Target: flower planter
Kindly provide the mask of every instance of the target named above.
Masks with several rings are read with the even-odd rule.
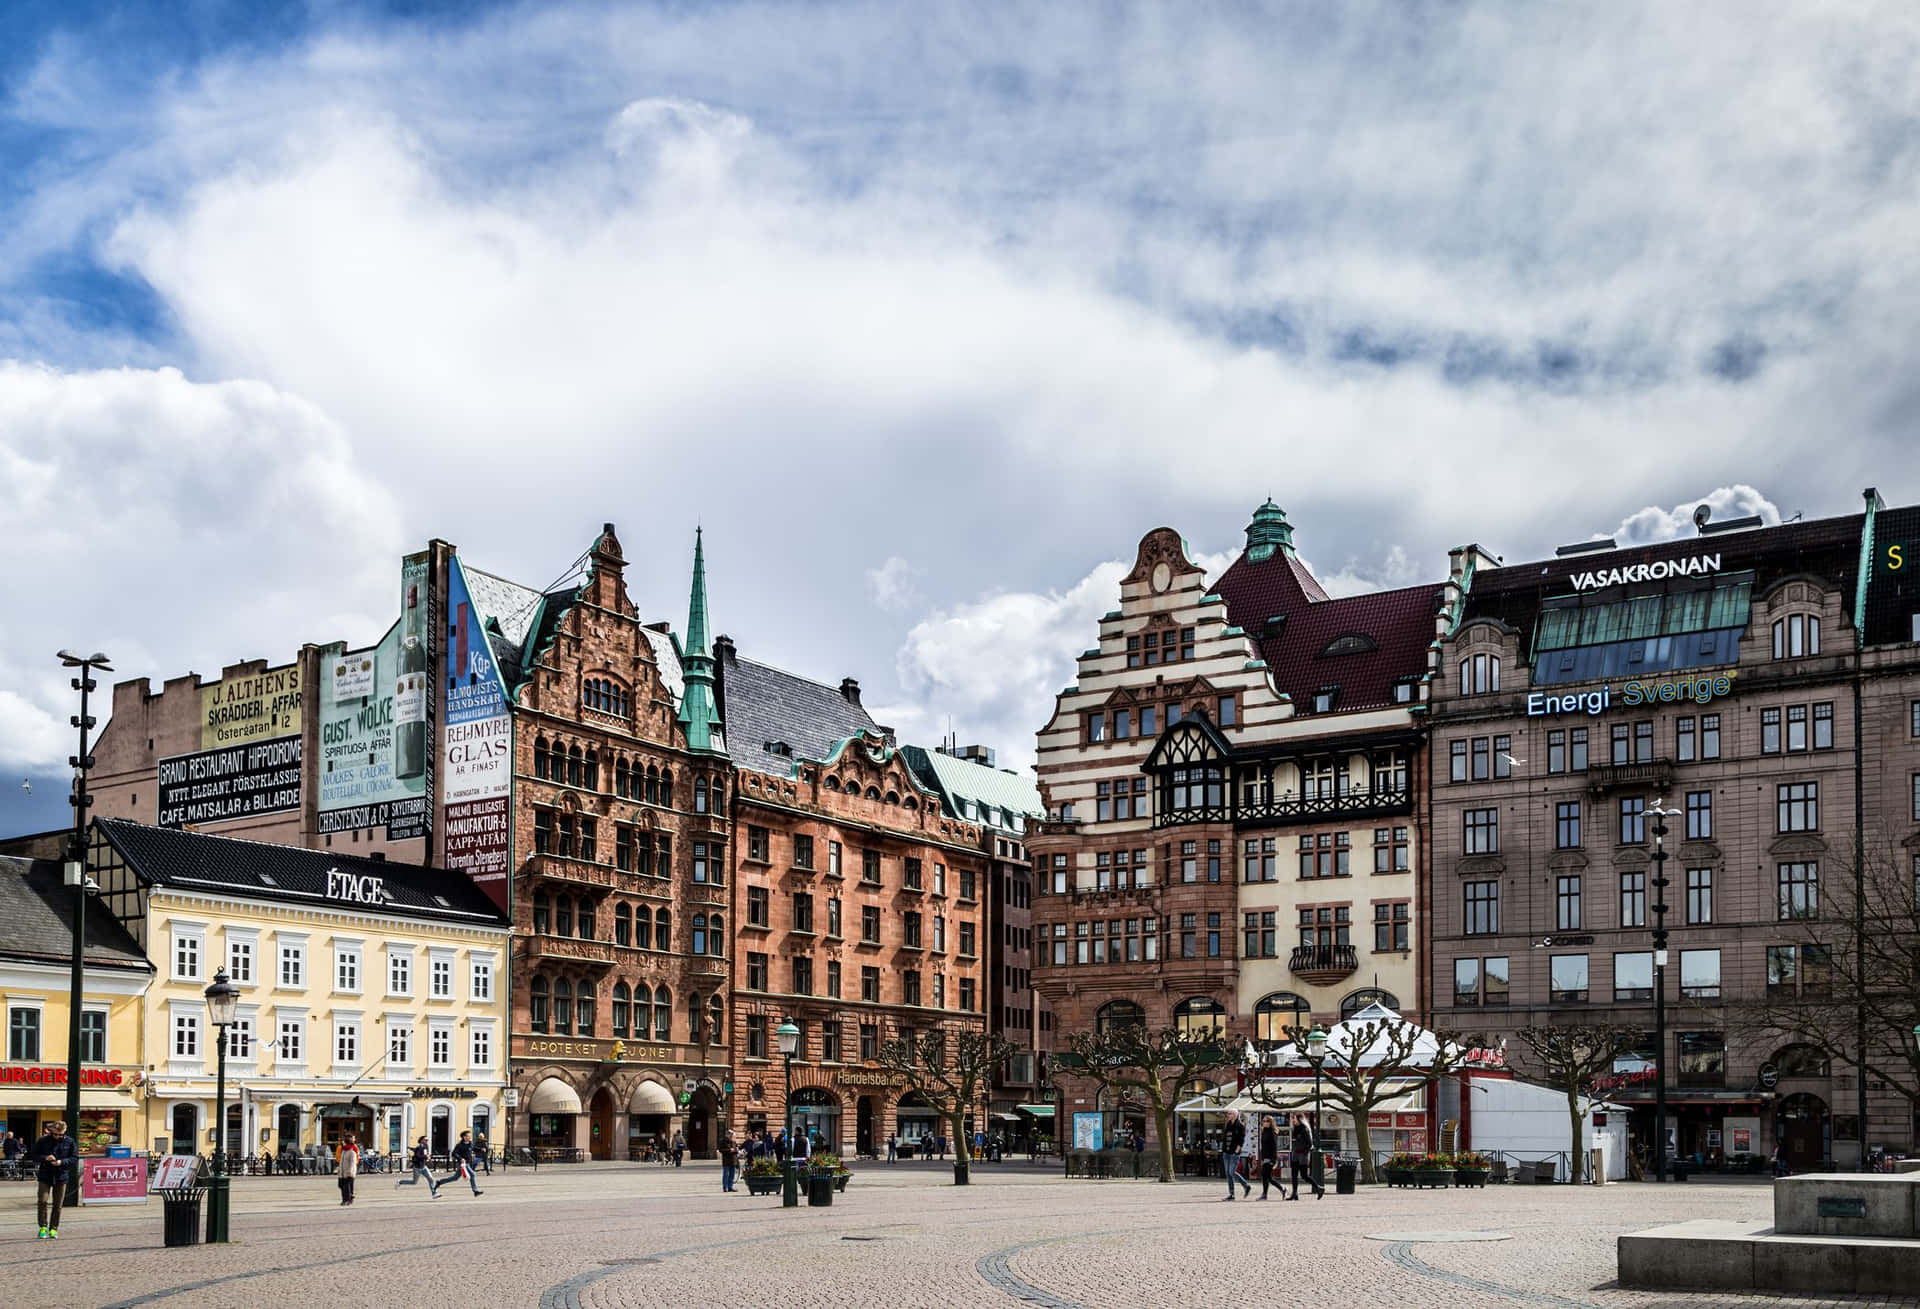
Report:
[[[840,1173],[835,1176],[834,1185],[836,1192],[844,1192],[850,1180],[851,1172]]]
[[[766,1177],[760,1176],[748,1176],[745,1180],[750,1194],[757,1196],[770,1195],[779,1193],[782,1187],[783,1178],[779,1176]]]
[[[1473,1187],[1484,1188],[1488,1179],[1490,1170],[1477,1168],[1455,1168],[1454,1173],[1454,1183],[1456,1187]]]
[[[1454,1170],[1449,1168],[1426,1168],[1412,1170],[1412,1180],[1416,1189],[1449,1187],[1453,1184],[1455,1175]]]
[[[1389,1187],[1409,1187],[1413,1185],[1413,1170],[1401,1168],[1388,1168],[1383,1170],[1386,1183]]]

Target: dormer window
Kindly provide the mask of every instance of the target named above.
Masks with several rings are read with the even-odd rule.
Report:
[[[1370,637],[1359,633],[1347,633],[1336,638],[1321,650],[1321,656],[1326,657],[1371,652],[1378,649],[1377,643]]]
[[[1328,713],[1333,710],[1338,694],[1338,687],[1327,687],[1315,691],[1312,696],[1312,712],[1317,713]]]
[[[1392,701],[1397,704],[1405,704],[1412,703],[1414,696],[1414,682],[1407,680],[1402,680],[1394,684],[1392,688]]]
[[[1497,655],[1478,653],[1461,660],[1459,665],[1460,683],[1460,695],[1478,695],[1494,693],[1500,691],[1500,660]]]
[[[1772,655],[1773,659],[1798,658],[1820,654],[1820,618],[1810,615],[1794,614],[1774,621],[1772,625]]]

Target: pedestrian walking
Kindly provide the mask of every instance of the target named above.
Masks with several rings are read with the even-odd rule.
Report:
[[[416,1185],[423,1180],[429,1185],[431,1197],[437,1199],[438,1193],[438,1184],[430,1172],[428,1138],[422,1135],[410,1153],[409,1164],[411,1172],[408,1178],[397,1180],[396,1186]]]
[[[722,1192],[733,1192],[738,1168],[738,1147],[730,1129],[724,1133],[719,1150],[721,1168]]]
[[[1240,1171],[1240,1162],[1246,1145],[1247,1127],[1237,1110],[1228,1109],[1223,1141],[1223,1165],[1227,1182],[1226,1201],[1235,1200],[1235,1185],[1237,1181],[1243,1189],[1243,1194],[1251,1195],[1251,1184]]]
[[[355,1197],[355,1184],[359,1170],[360,1154],[355,1135],[350,1134],[345,1136],[339,1149],[337,1161],[337,1179],[342,1198],[341,1206],[351,1206]]]
[[[803,1132],[796,1135],[793,1145],[793,1157],[796,1169],[803,1172],[811,1151],[811,1145],[808,1133]]]
[[[488,1140],[484,1133],[475,1133],[473,1147],[475,1160],[481,1170],[490,1176],[491,1170],[490,1149]]]
[[[676,1132],[672,1145],[672,1162],[674,1167],[681,1167],[687,1149],[684,1137]]]
[[[896,1135],[890,1133],[886,1140],[887,1152],[887,1162],[892,1163],[897,1162],[898,1152],[898,1140]]]
[[[468,1181],[473,1194],[477,1197],[484,1194],[478,1186],[473,1169],[473,1150],[470,1131],[462,1131],[450,1157],[455,1170],[446,1177],[438,1179],[440,1184],[456,1183],[463,1178]]]
[[[22,1148],[20,1139],[9,1131],[0,1132],[0,1156],[9,1164],[13,1163],[20,1155]]]
[[[77,1159],[77,1149],[64,1121],[55,1120],[49,1123],[42,1135],[32,1148],[31,1155],[37,1166],[38,1239],[56,1239],[66,1188]]]
[[[1263,1115],[1258,1141],[1258,1160],[1262,1184],[1261,1201],[1269,1198],[1268,1192],[1279,1157],[1279,1135],[1273,1115]]]
[[[1298,1200],[1301,1177],[1305,1173],[1315,1196],[1324,1199],[1324,1187],[1311,1167],[1313,1148],[1312,1135],[1305,1115],[1296,1115],[1292,1126],[1289,1155],[1291,1172],[1292,1194],[1287,1199]]]

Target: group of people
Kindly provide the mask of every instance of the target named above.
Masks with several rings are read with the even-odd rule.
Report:
[[[1274,1174],[1280,1163],[1283,1145],[1282,1129],[1272,1114],[1262,1115],[1253,1153],[1247,1151],[1248,1126],[1235,1109],[1227,1111],[1223,1148],[1223,1168],[1227,1183],[1226,1201],[1236,1200],[1236,1183],[1241,1189],[1240,1194],[1251,1197],[1252,1187],[1249,1173],[1257,1170],[1261,1183],[1260,1200],[1269,1198],[1269,1188],[1277,1188],[1285,1199],[1297,1200],[1303,1175],[1315,1196],[1324,1198],[1324,1185],[1312,1165],[1313,1137],[1306,1115],[1294,1115],[1290,1132],[1284,1139],[1285,1151],[1291,1172],[1292,1194],[1286,1194],[1286,1182],[1276,1182]]]
[[[913,1142],[921,1158],[945,1158],[948,1150],[948,1139],[945,1135],[926,1132]],[[900,1141],[896,1135],[890,1134],[887,1139],[887,1159],[890,1163],[898,1160]]]
[[[739,1171],[758,1158],[773,1158],[783,1162],[791,1155],[797,1164],[803,1164],[816,1152],[819,1143],[807,1131],[796,1134],[790,1142],[785,1131],[776,1134],[767,1128],[755,1133],[749,1132],[744,1139],[738,1139],[729,1128],[723,1134],[718,1151],[721,1164],[723,1192],[735,1192]]]

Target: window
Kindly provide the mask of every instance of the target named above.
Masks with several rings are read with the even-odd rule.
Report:
[[[1124,709],[1115,709],[1113,716],[1113,739],[1118,740],[1128,739],[1132,734],[1132,718],[1131,711]]]
[[[407,996],[411,994],[411,952],[402,950],[390,950],[388,954],[388,979],[387,994],[395,996]]]
[[[840,998],[842,991],[842,963],[838,960],[829,960],[827,964],[825,994],[831,997]]]
[[[1509,960],[1507,956],[1483,958],[1483,1004],[1487,1006],[1506,1006],[1509,1002]]]
[[[877,1060],[879,1039],[877,1024],[860,1024],[860,1057],[864,1062]]]
[[[1570,771],[1586,771],[1589,765],[1589,729],[1585,727],[1569,728],[1569,763]]]
[[[1721,952],[1717,949],[1681,950],[1680,955],[1681,976],[1680,985],[1681,997],[1689,999],[1719,999],[1721,992]]]
[[[747,957],[746,988],[751,990],[764,991],[768,990],[768,955],[757,952],[748,952]]]
[[[650,949],[652,945],[652,916],[645,905],[635,907],[632,918],[633,924],[633,944],[636,949]]]
[[[961,868],[959,872],[959,899],[963,901],[973,901],[976,897],[976,871],[971,868]]]
[[[616,982],[612,988],[610,1003],[610,1013],[611,1035],[616,1038],[626,1038],[630,1033],[630,992],[625,982]]]
[[[749,1014],[746,1017],[747,1058],[766,1059],[768,1046],[767,1040],[768,1030],[766,1014]]]
[[[921,948],[923,944],[922,935],[922,915],[915,911],[906,911],[903,916],[903,928],[904,944],[911,948]]]
[[[1469,781],[1469,744],[1467,740],[1454,740],[1450,746],[1450,780],[1455,783]]]
[[[1106,740],[1106,720],[1103,713],[1092,713],[1087,715],[1085,719],[1086,739],[1089,743],[1097,743]]]
[[[1831,962],[1828,947],[1817,945],[1767,946],[1767,991],[1770,996],[1787,996],[1824,997],[1831,993]]]
[[[1581,829],[1581,803],[1576,801],[1558,803],[1556,807],[1556,848],[1565,849],[1579,848],[1582,844]]]
[[[881,857],[879,852],[871,850],[863,850],[861,854],[862,864],[862,882],[873,885],[879,885],[881,881]]]
[[[1270,882],[1276,880],[1276,839],[1272,837],[1245,839],[1243,843],[1243,879],[1248,882]],[[1197,856],[1183,860],[1183,881],[1198,881]],[[1314,862],[1311,853],[1305,853],[1301,860],[1301,876],[1306,877],[1314,876]],[[1313,837],[1302,837],[1302,851],[1312,851]],[[1197,848],[1197,842],[1184,842],[1183,853],[1188,853]]]
[[[1713,760],[1721,757],[1720,740],[1720,714],[1714,713],[1702,715],[1701,720],[1700,747],[1700,759],[1705,760]]]
[[[1808,707],[1804,705],[1786,706],[1786,750],[1790,752],[1803,752],[1809,748],[1808,725]]]
[[[1466,809],[1463,813],[1465,854],[1496,854],[1499,848],[1498,833],[1498,811],[1493,808]]]
[[[546,1034],[549,1029],[549,986],[545,978],[535,975],[529,986],[529,1018],[531,1030],[537,1034]]]
[[[174,978],[182,980],[198,980],[201,974],[202,937],[197,930],[190,933],[176,928],[173,934],[174,956]]]
[[[749,926],[765,928],[770,925],[770,909],[768,888],[759,886],[749,886],[747,890],[747,921]]]
[[[792,930],[797,932],[814,933],[813,895],[805,892],[795,892],[792,896]],[[696,947],[695,953],[703,953]]]
[[[908,857],[903,859],[903,884],[907,890],[923,890],[923,872],[922,861],[918,858]],[[873,853],[873,857],[877,863],[878,855]],[[872,880],[877,880],[877,868],[875,876]]]
[[[1691,716],[1684,716],[1676,719],[1676,760],[1680,762],[1690,762],[1696,759],[1698,746],[1696,728],[1696,720]]]
[[[191,1014],[175,1014],[173,1026],[173,1058],[197,1058],[199,1054],[199,1016]],[[286,1052],[283,1045],[283,1057]]]
[[[1219,725],[1224,727],[1236,725],[1237,720],[1237,710],[1236,697],[1230,694],[1219,696],[1218,705]]]
[[[411,1042],[412,1029],[410,1024],[404,1020],[389,1019],[387,1027],[388,1043],[388,1065],[395,1070],[412,1065]]]
[[[1459,1007],[1474,1007],[1480,1004],[1480,960],[1477,956],[1455,959],[1454,976],[1454,1006]]]
[[[1643,870],[1623,871],[1619,876],[1620,906],[1620,928],[1645,927],[1647,908],[1647,873]]]
[[[708,920],[706,913],[695,912],[692,916],[690,924],[690,949],[693,954],[707,954],[709,945]]]
[[[1686,836],[1688,840],[1711,840],[1713,836],[1712,792],[1708,791],[1693,791],[1685,795]]]
[[[792,993],[804,995],[813,995],[813,960],[807,956],[797,956],[792,959]]]
[[[1588,999],[1589,961],[1587,954],[1553,955],[1550,966],[1551,1000],[1555,1003],[1586,1003]]]
[[[304,945],[283,943],[279,950],[279,961],[278,984],[283,987],[296,988],[304,986]]]
[[[1631,728],[1629,724],[1617,723],[1610,728],[1610,763],[1615,766],[1622,766],[1631,762]]]
[[[811,870],[814,866],[814,839],[809,835],[796,835],[793,839],[793,863],[796,868]],[[838,873],[837,860],[833,871]]]
[[[80,1058],[83,1063],[106,1063],[107,1014],[104,1010],[83,1009],[81,1015],[80,1046]],[[243,1022],[250,1028],[249,1020],[239,1020],[231,1030],[234,1037],[232,1044],[234,1057],[244,1060],[251,1057],[250,1040],[244,1043],[239,1040]]]
[[[1063,853],[1052,854],[1049,890],[1055,894],[1065,894],[1069,889],[1069,877],[1068,856]]]
[[[1779,783],[1776,788],[1778,833],[1784,833],[1817,831],[1819,827],[1817,782]]]
[[[1812,705],[1813,723],[1813,734],[1812,749],[1817,750],[1831,750],[1834,746],[1833,719],[1834,707],[1831,702],[1823,702]]]
[[[358,947],[335,947],[336,976],[335,991],[354,993],[359,993],[360,952]]]
[[[229,938],[228,943],[228,956],[227,969],[230,981],[238,985],[251,985],[254,980],[255,943],[251,940]]]
[[[880,943],[880,908],[875,905],[864,905],[862,909],[862,928],[861,939],[863,943],[876,944]]]
[[[1713,884],[1714,874],[1712,868],[1688,868],[1686,872],[1686,922],[1690,925],[1703,925],[1713,923]]]
[[[1654,755],[1654,723],[1649,720],[1634,723],[1634,762],[1639,763],[1652,762]]]
[[[919,1006],[921,1002],[921,974],[919,970],[908,969],[902,971],[903,1003],[910,1006]]]
[[[1408,835],[1410,828],[1404,827],[1374,829],[1374,869],[1376,873],[1409,871]]]
[[[1547,771],[1551,774],[1567,772],[1567,748],[1566,744],[1567,732],[1563,729],[1553,729],[1547,733],[1548,750]]]
[[[868,965],[861,968],[861,998],[864,1003],[879,1003],[881,999],[880,971],[878,967]]]
[[[976,923],[970,920],[959,923],[959,953],[963,956],[974,956],[976,952]]]
[[[1724,1032],[1678,1032],[1678,1084],[1682,1086],[1722,1086],[1725,1081],[1726,1046]]]
[[[451,998],[453,994],[452,977],[452,958],[436,957],[430,961],[430,996],[437,999]]]
[[[1248,911],[1243,914],[1243,958],[1271,958],[1276,956],[1277,946],[1277,933],[1276,910]]]
[[[1504,1006],[1509,1002],[1507,957],[1456,958],[1454,974],[1454,1004],[1459,1007]]]
[[[1647,841],[1646,820],[1646,797],[1625,797],[1618,801],[1619,825],[1619,844],[1643,844]]]
[[[1496,934],[1500,931],[1499,898],[1499,884],[1496,879],[1463,882],[1464,912],[1464,930],[1467,935],[1483,935]]]
[[[1298,915],[1299,940],[1302,948],[1318,951],[1329,951],[1336,947],[1350,946],[1350,909],[1346,906],[1300,908]]]
[[[304,1029],[304,1019],[290,1018],[280,1020],[278,1026],[277,1057],[280,1061],[297,1063],[303,1059]]]
[[[1471,772],[1472,780],[1483,781],[1489,779],[1491,766],[1489,737],[1477,737],[1472,739],[1472,753]]]
[[[335,1025],[336,1044],[333,1061],[338,1065],[352,1066],[358,1062],[358,1048],[359,1026],[357,1022],[336,1020]]]
[[[1779,707],[1764,708],[1761,715],[1762,731],[1761,749],[1763,754],[1779,753],[1781,749],[1781,723],[1782,711]]]
[[[1577,931],[1582,927],[1581,898],[1581,877],[1577,875],[1561,875],[1556,880],[1556,929]]]
[[[1480,653],[1468,657],[1460,662],[1460,694],[1465,695],[1478,695],[1496,692],[1500,689],[1500,659],[1495,655]]]
[[[671,1040],[671,993],[668,987],[662,985],[656,989],[654,1009],[655,1029],[655,1040],[663,1042]],[[636,1029],[640,1026],[636,1020]]]
[[[470,1031],[470,1065],[476,1068],[486,1068],[492,1066],[492,1032],[489,1027],[477,1026]]]
[[[1637,1003],[1651,1001],[1653,994],[1654,970],[1652,951],[1638,951],[1632,952],[1616,953],[1614,957],[1614,998],[1616,1003]]]
[[[1343,877],[1350,875],[1350,833],[1342,832],[1300,836],[1300,876],[1304,879]]]
[[[1794,614],[1775,621],[1772,625],[1772,655],[1773,659],[1798,658],[1820,654],[1820,620],[1817,616]]]
[[[696,884],[718,883],[721,881],[719,863],[720,846],[714,845],[711,850],[712,858],[710,863],[709,854],[709,845],[704,842],[693,842],[692,847],[692,881]]]
[[[38,1062],[41,1057],[41,1009],[36,1006],[17,1005],[9,1007],[9,1060],[19,1062]]]
[[[835,1021],[827,1021],[822,1024],[821,1033],[821,1058],[823,1062],[839,1062],[842,1057],[842,1025]]]
[[[552,989],[553,1029],[555,1033],[565,1035],[572,1034],[573,1010],[572,998],[573,994],[571,981],[562,977],[554,981]]]
[[[933,1008],[946,1008],[945,989],[945,983],[946,979],[944,974],[936,972],[933,977]]]
[[[943,897],[947,894],[947,883],[946,868],[944,864],[938,862],[934,863],[934,872],[933,895]]]
[[[1374,952],[1380,953],[1409,951],[1410,903],[1406,901],[1378,903],[1374,905]]]
[[[1779,863],[1777,868],[1778,886],[1778,917],[1782,920],[1814,918],[1818,916],[1818,864],[1811,862]]]

